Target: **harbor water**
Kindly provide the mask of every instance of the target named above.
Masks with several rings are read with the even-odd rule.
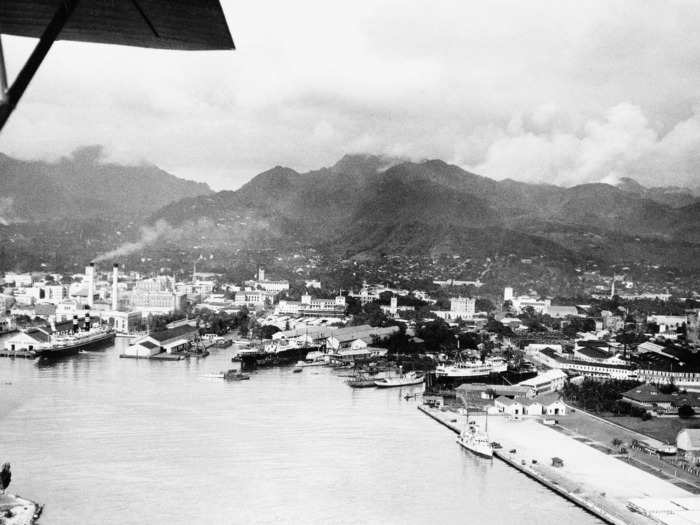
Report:
[[[0,358],[0,461],[12,462],[12,491],[46,505],[41,522],[48,525],[86,523],[114,524],[149,523],[185,524],[240,523],[370,523],[387,524],[438,523],[578,525],[601,522],[500,461],[476,458],[455,444],[454,435],[416,410],[417,400],[402,397],[420,387],[397,389],[351,389],[328,368],[310,367],[295,375],[290,367],[255,371],[249,381],[230,382],[201,376],[231,368],[232,349],[215,349],[206,359],[170,362],[118,358],[126,341],[118,339],[115,347],[46,363],[20,359]]]

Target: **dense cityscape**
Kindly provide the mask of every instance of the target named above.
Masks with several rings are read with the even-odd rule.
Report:
[[[700,69],[700,9],[691,2],[550,2],[394,2],[383,0],[234,3],[230,0],[0,0],[0,525],[291,523],[309,525],[531,524],[700,525]]]

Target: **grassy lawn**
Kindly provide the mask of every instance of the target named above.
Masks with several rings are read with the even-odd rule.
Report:
[[[666,418],[653,418],[647,421],[642,421],[639,417],[623,416],[603,416],[607,420],[630,429],[650,436],[662,441],[675,445],[676,437],[679,431],[685,428],[700,428],[700,420],[696,419],[688,419],[684,420],[676,417]]]

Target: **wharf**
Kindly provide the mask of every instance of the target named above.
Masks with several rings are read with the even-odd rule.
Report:
[[[607,523],[615,525],[629,524],[640,525],[654,523],[650,519],[630,510],[627,506],[630,499],[647,497],[651,494],[661,498],[688,497],[691,493],[622,461],[614,455],[609,455],[548,427],[533,419],[511,420],[505,416],[495,415],[489,417],[488,432],[491,439],[500,443],[502,448],[494,450],[495,457],[509,465]],[[453,411],[442,411],[419,406],[419,410],[454,432],[459,433],[464,426],[464,416]],[[548,465],[554,456],[563,459],[564,466],[558,468]]]
[[[35,351],[25,350],[10,350],[2,349],[0,352],[0,357],[19,358],[32,359],[36,357]]]
[[[206,357],[211,353],[207,350],[199,352],[183,352],[171,353],[163,352],[150,356],[139,356],[131,354],[120,354],[119,358],[126,358],[146,360],[176,361],[192,358],[202,358]]]
[[[2,515],[1,522],[4,525],[30,525],[36,523],[40,516],[43,510],[43,506],[32,501],[22,498],[19,496],[5,493],[0,495],[0,514]]]

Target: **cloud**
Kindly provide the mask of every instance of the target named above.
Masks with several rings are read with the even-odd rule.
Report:
[[[610,108],[602,119],[591,119],[581,123],[578,129],[563,130],[558,123],[572,120],[565,116],[559,117],[551,108],[516,117],[499,134],[488,147],[482,161],[470,167],[475,171],[499,179],[508,178],[565,185],[599,181],[615,181],[623,177],[632,177],[647,185],[662,185],[670,181],[690,186],[697,185],[700,168],[700,115],[696,113],[676,125],[663,136],[653,128],[640,107],[624,103]]]
[[[216,188],[236,188],[257,173],[281,163],[302,171],[332,164],[345,153],[357,151],[424,158],[440,158],[483,169],[486,176],[515,176],[529,180],[554,179],[570,184],[632,170],[648,178],[651,165],[666,183],[686,183],[697,164],[696,141],[700,46],[700,7],[686,0],[649,0],[641,10],[636,0],[548,1],[495,0],[491,2],[368,0],[339,4],[319,0],[239,2],[222,1],[237,47],[236,52],[186,53],[57,42],[0,138],[0,151],[24,158],[57,159],[86,144],[105,144],[106,162],[140,163],[146,160],[183,177],[207,182]],[[3,42],[11,73],[15,73],[35,42],[28,39],[6,38]],[[523,166],[518,172],[515,161],[500,155],[514,155]]]

